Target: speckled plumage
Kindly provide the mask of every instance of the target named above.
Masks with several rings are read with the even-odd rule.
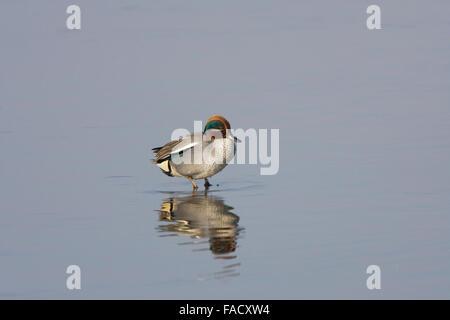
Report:
[[[235,147],[236,140],[229,132],[230,126],[228,121],[220,116],[213,116],[206,122],[204,133],[193,133],[177,140],[168,143],[161,147],[154,148],[155,158],[153,162],[166,174],[170,176],[189,178],[194,188],[197,189],[194,179],[205,179],[205,187],[209,186],[208,178],[223,170],[235,154],[236,146]]]

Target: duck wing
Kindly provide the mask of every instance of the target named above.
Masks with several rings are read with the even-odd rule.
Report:
[[[195,137],[195,134],[191,134],[184,137],[170,142],[161,147],[153,148],[152,150],[156,155],[155,163],[160,163],[171,159],[172,156],[177,155],[181,155],[185,151],[194,147],[197,145],[202,143],[202,137]]]

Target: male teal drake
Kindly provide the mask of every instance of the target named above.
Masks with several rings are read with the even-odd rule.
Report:
[[[198,188],[194,180],[197,179],[204,179],[206,189],[211,185],[207,179],[221,171],[234,156],[236,149],[236,144],[239,140],[231,135],[229,122],[223,117],[219,115],[213,115],[206,123],[203,132],[193,133],[174,141],[169,142],[163,146],[152,149],[156,156],[153,162],[167,175],[173,177],[183,177],[189,179],[193,186],[194,190]]]

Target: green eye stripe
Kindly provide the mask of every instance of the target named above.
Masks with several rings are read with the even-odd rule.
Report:
[[[225,128],[224,124],[219,120],[213,120],[207,124],[205,128],[205,132],[206,131],[210,129],[221,129]]]

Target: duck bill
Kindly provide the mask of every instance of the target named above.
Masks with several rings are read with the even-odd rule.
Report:
[[[233,139],[235,143],[241,142],[241,140],[234,136],[231,132],[231,130],[227,129],[226,132],[227,135]]]

